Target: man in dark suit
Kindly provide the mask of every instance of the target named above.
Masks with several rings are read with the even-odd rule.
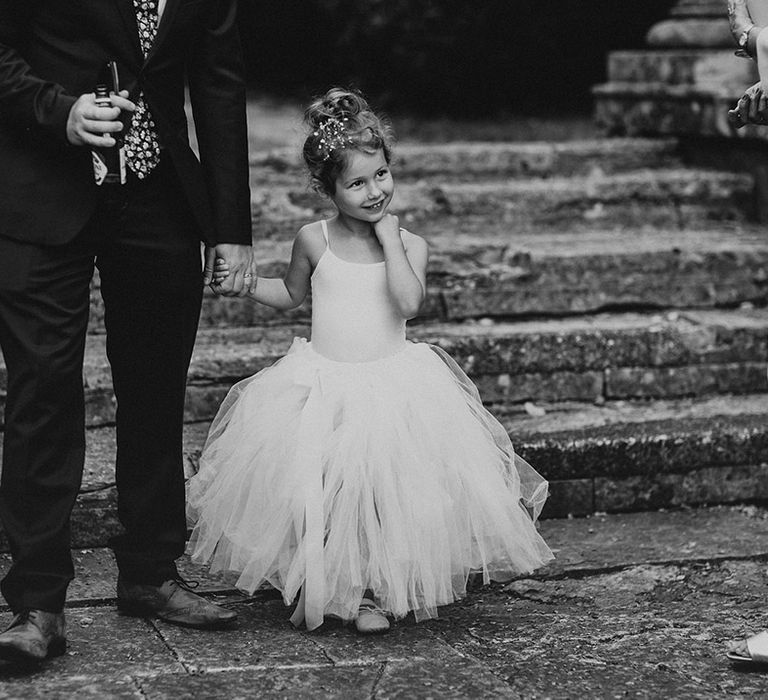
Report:
[[[234,271],[222,293],[241,296],[249,291],[251,230],[243,67],[236,25],[237,0],[0,0],[0,342],[8,371],[0,513],[14,561],[1,590],[14,614],[10,628],[0,635],[0,657],[30,661],[65,651],[63,605],[73,569],[70,553],[70,514],[78,493],[84,461],[84,409],[82,367],[89,308],[89,285],[95,264],[100,272],[109,358],[117,402],[117,481],[119,518],[125,531],[110,542],[118,563],[118,607],[129,614],[158,616],[176,624],[213,628],[236,617],[193,593],[178,575],[174,561],[183,553],[186,533],[182,455],[183,412],[186,376],[196,332],[202,296],[200,241],[207,243],[206,258],[224,257]],[[126,183],[95,185],[92,148],[113,147],[119,130],[126,136]],[[112,107],[99,107],[93,93],[108,61],[116,62],[125,91],[112,97]],[[185,77],[189,86],[200,158],[199,162],[188,144],[185,110]]]

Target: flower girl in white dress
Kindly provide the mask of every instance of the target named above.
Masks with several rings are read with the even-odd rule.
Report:
[[[406,320],[416,315],[425,295],[428,252],[425,240],[400,228],[397,217],[387,212],[395,190],[390,165],[392,133],[358,93],[333,89],[306,110],[309,131],[303,152],[314,186],[334,203],[338,213],[330,219],[311,223],[299,230],[285,278],[258,278],[250,293],[256,301],[282,310],[298,306],[312,292],[311,342],[297,338],[285,357],[232,388],[211,426],[197,473],[188,483],[188,515],[194,527],[188,549],[195,561],[239,574],[238,587],[251,593],[266,582],[281,591],[287,606],[300,597],[291,622],[315,630],[327,615],[354,622],[361,633],[388,630],[388,617],[401,618],[412,610],[417,620],[437,616],[437,608],[462,598],[470,573],[480,573],[484,582],[508,579],[541,566],[553,556],[533,524],[547,496],[547,482],[516,454],[505,431],[483,406],[475,387],[453,360],[435,346],[405,340]],[[221,281],[229,272],[219,259],[213,281]]]

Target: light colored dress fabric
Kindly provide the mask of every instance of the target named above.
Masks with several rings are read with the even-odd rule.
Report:
[[[285,357],[232,387],[210,428],[197,473],[188,483],[188,518],[193,528],[188,550],[195,562],[208,562],[213,570],[238,572],[237,586],[250,593],[267,582],[282,592],[286,605],[301,595],[292,621],[313,630],[329,615],[352,621],[368,588],[382,608],[399,618],[413,610],[417,620],[437,616],[437,608],[462,598],[470,573],[480,573],[484,581],[505,580],[533,570],[553,558],[526,508],[537,517],[547,496],[547,482],[515,453],[505,430],[483,406],[475,386],[447,354],[431,345],[406,341],[404,324],[387,293],[385,263],[361,264],[341,260],[332,250],[323,221],[326,248],[312,275],[312,340],[296,339]]]

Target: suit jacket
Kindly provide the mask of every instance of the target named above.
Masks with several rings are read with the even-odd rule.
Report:
[[[251,243],[246,116],[242,53],[236,26],[237,0],[168,0],[153,47],[145,61],[139,42],[133,0],[0,0],[0,236],[36,243],[61,244],[73,239],[92,215],[100,195],[94,182],[89,148],[70,146],[65,135],[69,111],[79,95],[92,92],[108,60],[117,60],[122,84],[134,100],[143,91],[164,148],[172,158],[206,243]],[[185,105],[185,77],[188,83],[200,156],[197,160],[188,143]]]

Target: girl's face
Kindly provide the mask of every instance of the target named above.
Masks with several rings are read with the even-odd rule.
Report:
[[[392,199],[394,191],[394,180],[381,148],[374,153],[367,153],[350,148],[346,154],[346,165],[337,178],[335,194],[331,198],[341,214],[359,220],[375,224],[382,218]]]

